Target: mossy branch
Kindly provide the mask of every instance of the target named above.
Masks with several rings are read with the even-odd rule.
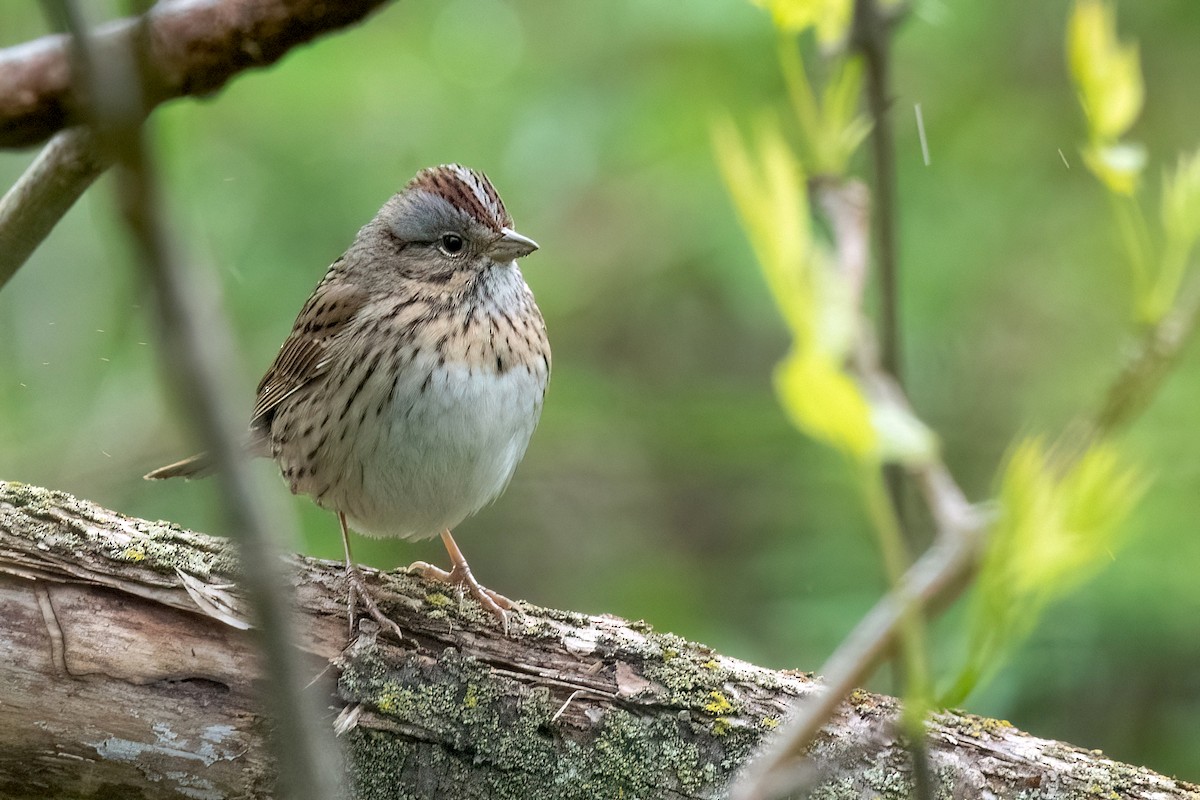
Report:
[[[507,636],[477,607],[404,573],[371,574],[386,608],[408,635],[402,644],[375,634],[366,622],[347,644],[340,565],[292,556],[311,692],[319,694],[347,747],[349,779],[357,798],[554,798],[725,798],[727,782],[772,731],[796,698],[811,695],[820,683],[806,674],[772,671],[724,656],[641,623],[528,607]],[[0,797],[95,796],[180,797],[271,797],[274,781],[256,689],[264,677],[251,634],[209,616],[199,606],[221,605],[230,618],[241,614],[234,549],[223,541],[165,523],[129,518],[59,492],[0,481],[0,640],[10,644],[0,667]],[[1028,736],[1006,723],[952,712],[931,719],[929,742],[938,796],[1017,796],[1035,786],[1040,797],[1200,798],[1200,788],[1110,760],[1090,751]],[[908,755],[895,734],[899,707],[894,699],[855,691],[831,719],[810,752],[823,797],[906,797],[911,788]]]

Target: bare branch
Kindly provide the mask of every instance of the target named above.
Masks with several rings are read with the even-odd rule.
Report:
[[[161,2],[145,16],[149,44],[139,66],[145,91],[142,113],[148,113],[157,103],[179,95],[212,93],[242,70],[269,65],[293,47],[325,33],[359,21],[387,0],[344,0],[335,4],[309,0],[177,0]],[[0,290],[5,285],[87,187],[107,166],[83,127],[57,136],[0,202]],[[63,36],[51,36],[0,51],[0,148],[34,145],[67,125],[78,125],[84,118],[72,97],[67,39]],[[128,52],[143,18],[111,24],[96,36],[103,52]]]
[[[97,153],[91,133],[84,127],[66,130],[58,134],[49,142],[30,167],[0,200],[0,290],[40,244],[58,221],[108,165]]]
[[[163,0],[146,14],[146,57],[141,67],[147,111],[166,100],[183,95],[206,95],[219,89],[231,78],[244,70],[271,65],[292,48],[327,32],[359,22],[388,0]],[[59,130],[82,122],[81,109],[71,96],[69,54],[66,36],[53,35],[0,51],[0,147],[26,147],[41,142]],[[141,22],[126,19],[97,30],[97,48],[129,51]]]
[[[813,743],[846,697],[868,678],[875,667],[893,645],[905,615],[912,609],[923,609],[951,602],[967,584],[977,565],[983,542],[983,528],[979,527],[943,536],[910,568],[901,584],[887,595],[863,618],[820,669],[825,681],[821,691],[799,702],[788,722],[761,757],[752,764],[732,796],[736,800],[777,797],[796,788],[788,778],[792,761],[802,756]]]

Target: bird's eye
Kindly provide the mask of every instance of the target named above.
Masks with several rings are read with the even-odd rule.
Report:
[[[457,234],[449,233],[441,235],[440,242],[441,249],[449,255],[458,255],[464,248],[465,244],[463,238]]]

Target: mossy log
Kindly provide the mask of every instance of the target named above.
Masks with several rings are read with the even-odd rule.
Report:
[[[296,556],[291,561],[303,637],[297,656],[311,663],[312,691],[328,696],[328,722],[342,734],[349,782],[356,798],[522,798],[720,798],[730,779],[799,698],[820,688],[812,675],[759,668],[639,623],[530,607],[505,631],[470,602],[404,573],[368,573],[385,608],[407,635],[398,643],[366,623],[349,639],[340,565]],[[253,632],[238,627],[237,560],[229,543],[166,523],[129,518],[60,492],[0,481],[0,798],[258,798],[271,796],[272,770],[263,744],[268,727],[257,709],[254,686],[261,680]],[[1026,735],[1006,723],[948,711],[929,721],[929,749],[939,797],[1041,797],[1200,798],[1200,788],[1070,746]],[[860,691],[843,704],[810,753],[821,782],[816,797],[908,797],[910,788],[908,757],[894,730],[896,700]]]

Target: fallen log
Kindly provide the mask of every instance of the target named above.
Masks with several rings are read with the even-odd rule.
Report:
[[[406,633],[399,642],[364,621],[349,635],[340,564],[293,556],[290,564],[303,637],[296,657],[305,659],[345,750],[346,777],[356,798],[671,798],[724,798],[729,781],[782,720],[795,700],[820,689],[820,681],[807,674],[763,669],[637,622],[526,606],[506,634],[488,614],[443,587],[406,574],[366,571],[386,611]],[[264,740],[268,724],[258,710],[255,687],[265,680],[235,585],[240,567],[229,543],[167,523],[130,518],[67,494],[0,481],[0,797],[267,798],[274,782]],[[929,720],[928,746],[939,797],[1039,797],[1200,798],[1200,788],[1069,745],[1026,735],[1005,722],[945,711]],[[885,696],[856,691],[841,707],[810,752],[822,797],[909,797],[909,756],[894,727],[899,703]]]

